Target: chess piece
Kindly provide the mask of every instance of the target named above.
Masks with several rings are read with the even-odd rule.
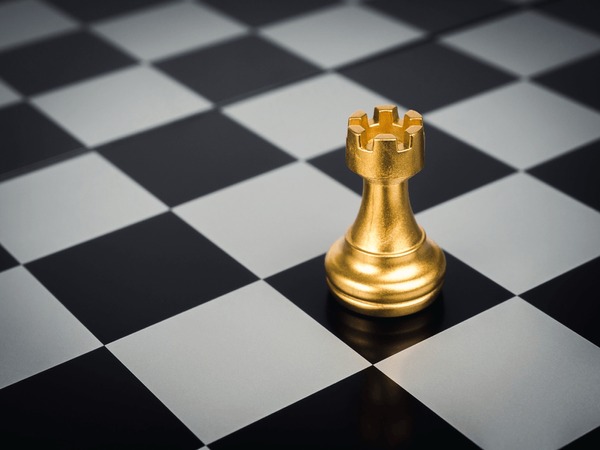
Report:
[[[376,106],[373,119],[369,119],[364,111],[357,111],[349,117],[346,150],[346,164],[354,172],[363,177],[363,196],[357,218],[345,235],[333,243],[325,258],[327,282],[331,290],[344,306],[363,314],[388,317],[408,315],[421,310],[432,302],[441,289],[445,272],[445,258],[443,252],[426,234],[416,221],[410,205],[407,181],[424,167],[424,137],[422,116],[414,111],[408,111],[400,122],[396,106]]]

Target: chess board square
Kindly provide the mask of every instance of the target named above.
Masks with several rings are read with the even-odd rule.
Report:
[[[432,112],[425,118],[432,124],[485,152],[515,167],[524,169],[543,162],[600,137],[600,114],[529,82],[517,82]],[[547,124],[560,124],[553,127]]]
[[[17,265],[18,265],[18,263],[14,257],[3,247],[0,244],[0,272],[11,268]]]
[[[597,20],[600,15],[600,4],[592,0],[560,0],[543,4],[538,7],[543,11],[559,18],[584,27],[596,32],[600,31],[600,22]]]
[[[456,27],[461,25],[503,11],[509,7],[506,3],[496,0],[455,0],[451,2],[444,0],[421,0],[417,1],[405,0],[376,0],[368,3],[369,6],[385,13],[399,18],[431,32],[437,32]]]
[[[525,174],[516,174],[495,182],[418,214],[416,218],[432,238],[451,253],[517,295],[599,255],[600,251],[600,214],[554,189]]]
[[[102,40],[85,31],[78,31],[17,48],[0,54],[0,76],[25,95],[37,94],[44,91],[123,67],[132,64],[134,60]],[[65,58],[68,54],[68,64],[61,63]],[[38,76],[40,72],[44,73],[43,77]]]
[[[82,148],[82,144],[35,109],[26,103],[17,103],[17,104],[0,109],[0,145],[3,154],[0,160],[0,173],[5,174],[20,168],[60,155],[64,155]]]
[[[308,162],[312,165],[354,191],[359,195],[362,195],[363,185],[363,179],[348,168],[345,161],[345,147],[343,147],[338,149],[325,153],[310,159]]]
[[[28,272],[22,266],[0,273],[0,308],[2,312],[0,318],[0,389],[4,387],[101,346],[100,342],[55,298]]]
[[[347,4],[337,6],[307,14],[287,21],[262,28],[261,33],[283,46],[324,68],[335,67],[414,40],[421,36],[421,31],[398,20],[393,20],[382,14],[359,5]],[[366,33],[354,33],[350,30],[372,30]]]
[[[338,2],[331,0],[288,0],[284,2],[277,0],[255,0],[251,3],[245,0],[205,0],[205,2],[223,11],[233,17],[252,26],[260,26],[265,24],[309,12]]]
[[[597,87],[597,81],[600,76],[600,54],[595,54],[590,57],[574,63],[540,75],[535,81],[582,103],[593,107],[598,111],[600,108],[600,93]]]
[[[174,212],[260,277],[266,277],[318,255],[343,233],[355,217],[360,201],[358,196],[312,167],[302,163],[295,163],[197,199],[174,208]]]
[[[600,346],[600,331],[597,326],[597,318],[600,313],[600,307],[597,301],[590,301],[590,293],[595,292],[598,273],[600,273],[600,258],[596,258],[557,277],[521,295],[524,299],[585,338]]]
[[[9,86],[0,79],[0,108],[11,104],[16,102],[20,100],[20,96]]]
[[[112,343],[108,347],[166,406],[204,442],[209,443],[367,367],[367,362],[265,283],[259,281]]]
[[[114,72],[59,89],[36,97],[32,100],[36,106],[82,141],[89,146],[98,145],[208,109],[211,105],[208,101],[180,85],[152,68],[146,67],[135,67]]]
[[[294,159],[217,111],[203,113],[108,144],[98,149],[107,158],[168,205],[176,205],[291,162]]]
[[[294,442],[294,448],[341,448],[345,449],[388,448],[478,448],[475,444],[422,404],[405,390],[375,368],[370,367],[293,404],[210,445],[211,450],[219,450],[243,448],[289,448],[289,443]]]
[[[110,164],[95,154],[86,154],[5,182],[0,185],[0,208],[3,212],[0,216],[0,243],[22,263],[65,248],[164,211],[166,207]]]
[[[369,361],[375,363],[459,323],[513,296],[510,292],[488,279],[447,252],[447,270],[442,293],[431,306],[417,314],[398,318],[375,318],[356,314],[341,306],[334,298],[326,285],[323,255],[317,257],[270,277],[266,281],[299,307]]]
[[[240,96],[247,96],[259,90],[294,81],[316,73],[317,68],[257,36],[247,36],[205,49],[202,49],[169,59],[155,65],[179,81],[215,102],[230,101]]]
[[[223,109],[224,113],[267,140],[286,151],[300,158],[312,157],[338,147],[345,142],[347,119],[354,111],[360,108],[370,111],[375,105],[392,103],[389,100],[337,74],[324,74],[230,105]]]
[[[48,1],[75,18],[85,22],[95,21],[131,12],[135,12],[139,9],[167,2],[171,0],[120,0],[116,1],[98,0],[86,0],[84,3],[79,0],[48,0]]]
[[[563,448],[565,450],[579,450],[592,449],[596,448],[600,446],[600,426],[595,429],[579,438]]]
[[[7,448],[161,448],[195,450],[203,444],[113,356],[104,348],[100,348],[0,391],[0,402],[10,412],[0,423],[0,445]]]
[[[28,268],[62,303],[104,343],[110,342],[253,281],[256,277],[202,236],[169,212],[130,226],[28,264]]]
[[[232,20],[203,5],[192,3],[174,3],[150,9],[146,9],[124,16],[120,16],[94,25],[94,30],[109,40],[125,49],[132,54],[143,60],[150,60],[214,43],[241,33],[246,29]]]
[[[600,180],[597,175],[597,169],[600,165],[600,141],[596,141],[591,144],[570,152],[532,168],[528,172],[556,188],[570,195],[595,209],[600,211]],[[564,174],[574,174],[568,177]]]
[[[521,299],[515,298],[503,303],[377,364],[378,368],[423,403],[480,446],[487,449],[514,448],[559,448],[598,426],[600,419],[600,349]]]
[[[78,26],[74,22],[57,10],[40,1],[30,0],[22,1],[6,2],[0,5],[0,48],[1,50],[71,30]]]
[[[524,11],[445,36],[443,42],[453,47],[513,73],[524,76],[531,75],[585,56],[600,50],[600,37],[579,28],[574,27],[545,15],[531,11]]]
[[[425,168],[409,181],[410,198],[413,211],[418,212],[450,199],[514,172],[514,169],[460,141],[430,125],[426,125],[426,157]],[[313,158],[308,162],[342,183],[357,193],[362,194],[363,179],[349,170],[345,163],[345,149],[342,148]],[[439,188],[444,185],[444,189]]]
[[[354,65],[340,72],[346,76],[392,99],[397,102],[421,113],[434,109],[490,89],[508,82],[513,78],[507,74],[455,51],[434,42],[428,42],[402,49],[377,59]],[[410,61],[410,70],[407,70],[407,61]]]

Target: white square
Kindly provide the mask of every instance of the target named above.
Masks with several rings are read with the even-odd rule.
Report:
[[[443,42],[501,68],[519,75],[527,76],[571,61],[596,51],[600,49],[600,37],[544,15],[536,12],[526,11],[452,34],[444,38]]]
[[[324,68],[331,68],[414,40],[421,36],[422,32],[414,27],[359,5],[342,5],[308,14],[277,24],[263,28],[261,34],[268,37],[277,43]]]
[[[135,67],[117,71],[38,96],[32,100],[35,105],[88,146],[95,146],[193,114],[206,110],[211,106],[210,102],[168,77],[149,67]]]
[[[112,343],[107,346],[175,415],[205,443],[209,443],[359,371],[370,365],[367,361],[263,281],[259,281],[250,285],[192,309]]]
[[[426,115],[426,121],[441,128],[447,132],[468,143],[515,167],[523,169],[531,167],[587,143],[600,137],[600,114],[566,98],[529,82],[518,82],[434,111]]]
[[[21,262],[27,262],[112,231],[165,211],[167,207],[121,172],[96,154],[87,154],[0,184],[0,243]]]
[[[600,255],[600,214],[594,210],[526,174],[515,174],[427,210],[417,215],[417,219],[431,237],[449,252],[514,293],[521,293],[555,277],[587,261]]]
[[[226,107],[224,113],[269,141],[299,158],[308,158],[345,145],[347,130],[347,118],[358,109],[364,109],[371,114],[374,106],[381,104],[389,104],[393,102],[337,74],[326,74],[284,87]]]
[[[149,60],[160,58],[201,46],[212,44],[221,40],[238,35],[247,29],[243,26],[205,6],[192,3],[176,3],[174,4],[146,10],[96,24],[93,28],[101,35],[140,59]]]
[[[486,449],[557,449],[600,425],[600,349],[523,300],[515,298],[505,302],[407,349],[377,364],[378,368],[478,445]]]
[[[360,198],[353,192],[305,163],[295,163],[173,208],[175,213],[260,277],[266,277],[325,252],[336,239],[343,235],[354,219],[359,208]]]
[[[0,388],[4,387],[71,359],[103,345],[49,292],[27,271],[21,266],[0,273],[0,349]]]
[[[77,24],[61,13],[48,5],[39,1],[31,0],[19,1],[8,2],[0,4],[0,51],[13,46],[31,42],[32,41],[75,29]]]
[[[20,96],[10,87],[0,80],[0,107],[7,106],[20,100]]]

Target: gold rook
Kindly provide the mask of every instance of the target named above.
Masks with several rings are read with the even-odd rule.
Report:
[[[359,110],[349,117],[346,150],[346,164],[354,172],[363,177],[363,196],[357,218],[346,234],[333,244],[326,255],[325,264],[328,285],[343,305],[359,313],[375,316],[393,317],[415,313],[429,305],[441,289],[445,272],[445,257],[438,245],[427,237],[425,232],[416,222],[410,203],[408,192],[408,179],[418,173],[424,166],[424,136],[422,115],[414,111],[408,111],[400,122],[396,106],[384,105],[375,107],[373,119],[369,119],[364,111]]]

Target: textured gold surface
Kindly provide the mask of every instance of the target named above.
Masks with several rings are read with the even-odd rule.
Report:
[[[445,272],[445,258],[441,249],[426,236],[425,232],[417,223],[411,208],[408,193],[408,179],[420,171],[424,164],[424,137],[422,116],[411,109],[400,121],[395,105],[376,106],[373,119],[369,119],[364,111],[357,111],[349,117],[346,150],[346,163],[352,171],[363,177],[363,198],[357,218],[346,234],[333,244],[326,255],[325,264],[328,286],[345,307],[361,313],[374,316],[402,316],[422,310],[433,301],[441,288]]]

